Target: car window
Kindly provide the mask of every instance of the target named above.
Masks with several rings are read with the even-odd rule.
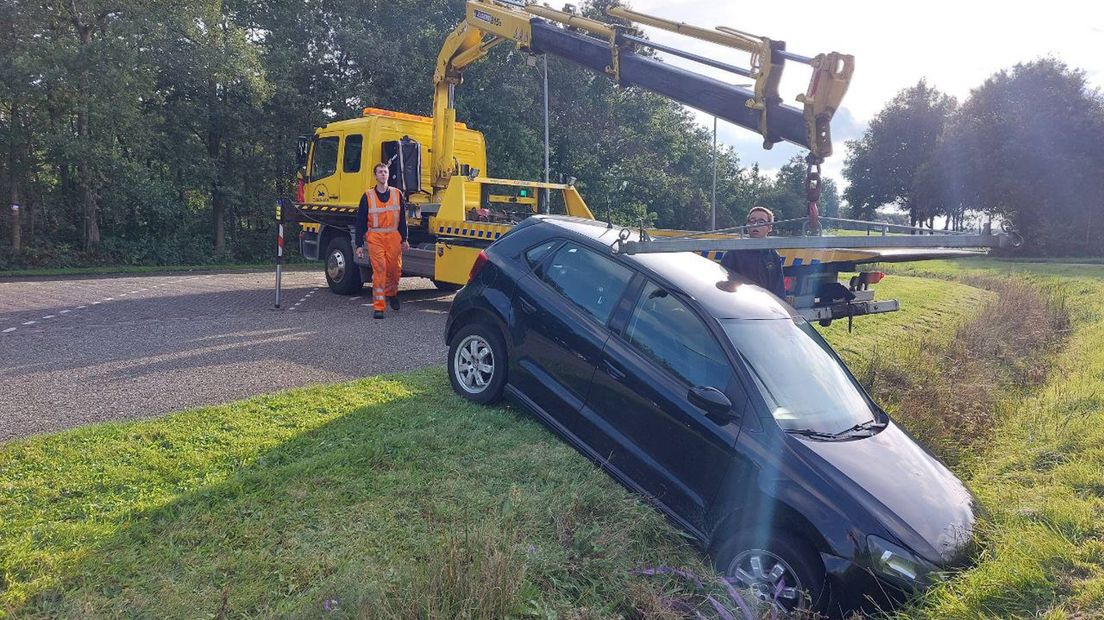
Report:
[[[363,136],[359,134],[348,135],[345,141],[345,148],[343,160],[343,172],[351,173],[360,172],[363,140]]]
[[[632,277],[633,273],[630,269],[598,254],[572,243],[566,243],[555,253],[541,278],[580,308],[604,324],[608,319]]]
[[[721,347],[706,326],[686,304],[652,282],[647,282],[629,320],[625,338],[644,355],[676,375],[690,386],[714,387],[724,391],[731,375],[731,368]]]
[[[535,268],[547,254],[559,244],[561,240],[556,239],[536,245],[525,252],[525,260],[531,268]]]
[[[338,136],[316,139],[314,146],[311,167],[310,180],[313,181],[328,177],[336,172],[339,140]]]

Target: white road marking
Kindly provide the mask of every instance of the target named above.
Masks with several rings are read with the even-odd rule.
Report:
[[[78,309],[84,309],[88,307],[85,305],[81,305],[76,308]]]
[[[25,322],[22,324],[26,326],[28,325],[32,325],[38,322],[34,320],[30,320],[30,321]]]
[[[2,333],[9,333],[16,330],[18,328],[14,327],[9,327],[11,328],[4,329]]]
[[[47,316],[43,316],[42,319],[50,319],[55,318],[55,315],[45,315]]]
[[[97,305],[101,303],[100,301],[96,301],[91,303],[93,304],[91,305]]]
[[[107,301],[114,300],[113,296],[108,298],[106,298],[102,301]]]
[[[361,298],[361,296],[351,297],[351,301],[355,301]]]
[[[66,309],[62,310],[61,309],[60,314],[62,314],[68,313],[72,310]]]

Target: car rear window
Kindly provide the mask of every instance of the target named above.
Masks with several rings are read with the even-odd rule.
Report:
[[[558,250],[545,270],[542,279],[576,305],[602,323],[606,323],[633,275],[633,270],[568,241]]]
[[[554,239],[540,244],[529,249],[525,253],[525,260],[531,268],[535,268],[547,254],[562,241],[558,239]]]

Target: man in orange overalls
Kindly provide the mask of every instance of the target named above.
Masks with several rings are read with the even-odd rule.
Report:
[[[364,244],[367,243],[372,269],[374,319],[382,319],[388,302],[393,310],[399,311],[400,305],[397,295],[402,266],[402,251],[408,249],[406,216],[401,191],[388,185],[389,170],[387,164],[379,163],[374,166],[373,173],[376,180],[375,186],[367,190],[361,199],[356,218],[357,257],[362,259],[365,251]]]

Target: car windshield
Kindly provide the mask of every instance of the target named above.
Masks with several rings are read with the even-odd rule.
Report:
[[[746,362],[776,421],[785,431],[806,429],[824,433],[837,433],[876,418],[869,401],[827,344],[811,325],[802,320],[762,320],[722,319],[721,323],[735,348]]]

